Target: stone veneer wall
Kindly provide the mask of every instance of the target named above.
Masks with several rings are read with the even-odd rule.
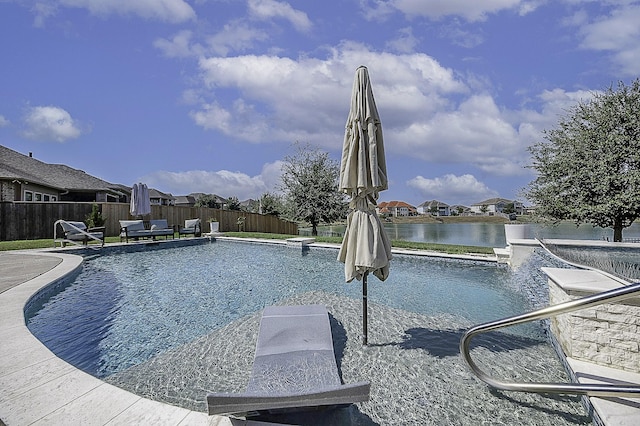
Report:
[[[551,329],[568,357],[608,367],[620,369],[640,374],[640,301],[636,297],[627,300],[611,304],[605,304],[557,316],[551,319]],[[587,293],[568,293],[555,282],[549,278],[549,294],[550,304],[554,305],[581,297],[586,297]]]

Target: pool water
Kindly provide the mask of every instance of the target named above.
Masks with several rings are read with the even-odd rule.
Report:
[[[389,278],[384,282],[369,278],[369,347],[361,347],[361,282],[344,283],[343,265],[336,261],[337,250],[313,248],[307,251],[274,245],[254,244],[218,240],[209,244],[163,250],[105,255],[86,261],[79,277],[70,285],[48,299],[36,312],[27,313],[29,329],[52,351],[75,366],[133,392],[195,410],[207,411],[203,399],[208,391],[243,391],[250,373],[260,313],[265,306],[273,304],[326,303],[332,316],[334,337],[339,340],[336,351],[344,382],[372,380],[372,400],[344,411],[349,418],[328,421],[352,424],[403,424],[403,419],[430,420],[425,424],[516,424],[588,424],[577,399],[544,401],[537,395],[499,398],[469,373],[459,358],[457,346],[463,331],[472,325],[532,310],[531,289],[545,288],[539,271],[539,258],[531,269],[514,270],[488,262],[443,259],[395,255]],[[473,352],[485,369],[520,381],[531,375],[537,381],[567,381],[564,372],[541,328],[535,324],[506,330]],[[476,400],[478,414],[470,416],[468,402]],[[522,369],[513,366],[521,361],[527,365]],[[549,415],[551,405],[557,413]],[[440,421],[437,416],[452,418]]]
[[[343,295],[356,299],[362,298],[361,282],[344,283],[343,264],[336,261],[337,251],[329,249],[314,249],[304,252],[287,247],[219,241],[215,243],[179,248],[102,256],[85,262],[82,273],[73,284],[55,296],[27,322],[31,331],[62,358],[93,375],[105,377],[146,360],[169,348],[182,344],[296,294],[313,290]],[[460,315],[475,324],[527,311],[529,301],[509,284],[510,272],[508,268],[498,268],[494,263],[406,256],[395,256],[391,274],[384,283],[372,276],[369,280],[369,301],[426,315],[445,313]]]

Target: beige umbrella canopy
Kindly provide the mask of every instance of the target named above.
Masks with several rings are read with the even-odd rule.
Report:
[[[354,278],[363,282],[363,344],[367,345],[367,277],[370,272],[383,281],[388,277],[391,254],[391,245],[383,226],[375,210],[379,192],[388,188],[382,129],[371,86],[367,68],[361,65],[356,71],[351,100],[351,106],[346,125],[342,156],[339,189],[351,197],[350,206],[351,211],[348,216],[344,239],[337,259],[345,264],[345,280],[350,283]]]
[[[142,216],[147,215],[151,213],[150,199],[149,192],[147,185],[143,183],[135,183],[132,187],[130,206],[130,214],[133,216]]]

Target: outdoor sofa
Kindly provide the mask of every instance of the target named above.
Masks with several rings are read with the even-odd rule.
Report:
[[[141,238],[151,238],[155,239],[156,237],[163,236],[167,239],[170,235],[174,239],[174,228],[169,226],[166,219],[149,220],[150,229],[145,228],[144,220],[120,220],[120,239],[121,243],[123,240],[127,242],[131,239],[138,240]]]
[[[303,305],[301,306],[269,306],[264,309],[260,324],[251,376],[245,392],[241,393],[211,393],[207,395],[208,411],[210,415],[217,414],[242,415],[246,417],[302,411],[312,411],[320,409],[344,407],[356,402],[369,401],[370,382],[343,384],[337,367],[329,318],[326,307],[322,305]]]

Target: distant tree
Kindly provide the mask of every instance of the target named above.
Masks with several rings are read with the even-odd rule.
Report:
[[[210,195],[204,195],[198,198],[194,205],[196,207],[206,207],[218,209],[221,207],[216,198],[214,195],[208,194]]]
[[[486,215],[489,209],[488,205],[484,204],[480,206],[480,212],[484,215]]]
[[[511,202],[505,205],[502,212],[505,214],[509,214],[514,213],[516,212],[515,207],[515,203]]]
[[[260,201],[261,209],[261,213],[265,215],[272,215],[278,217],[284,210],[284,206],[282,197],[276,194],[266,192],[261,196]]]
[[[320,222],[331,223],[338,219],[346,217],[347,205],[343,194],[338,190],[339,164],[335,161],[330,159],[328,153],[314,149],[309,146],[296,144],[297,150],[294,155],[285,157],[282,172],[280,188],[284,195],[286,214],[292,220],[309,222],[312,227],[312,235],[317,235],[317,227]]]
[[[258,201],[251,199],[242,203],[242,207],[241,210],[250,213],[259,213],[259,201]]]
[[[594,93],[591,100],[579,103],[569,111],[567,115],[559,120],[556,128],[544,131],[544,140],[528,148],[534,161],[530,167],[538,171],[538,177],[525,188],[525,195],[536,204],[536,210],[539,215],[556,220],[573,220],[577,224],[586,223],[605,228],[613,228],[615,241],[622,241],[622,230],[633,223],[640,215],[640,79],[636,79],[629,87],[620,81],[616,90],[612,87],[601,93]]]
[[[102,217],[99,207],[95,202],[92,206],[92,210],[90,214],[86,218],[86,224],[88,228],[101,227],[105,225],[106,219]]]
[[[235,197],[229,197],[228,200],[227,206],[228,210],[232,210],[239,211],[241,210],[241,205],[237,197],[233,196]]]

